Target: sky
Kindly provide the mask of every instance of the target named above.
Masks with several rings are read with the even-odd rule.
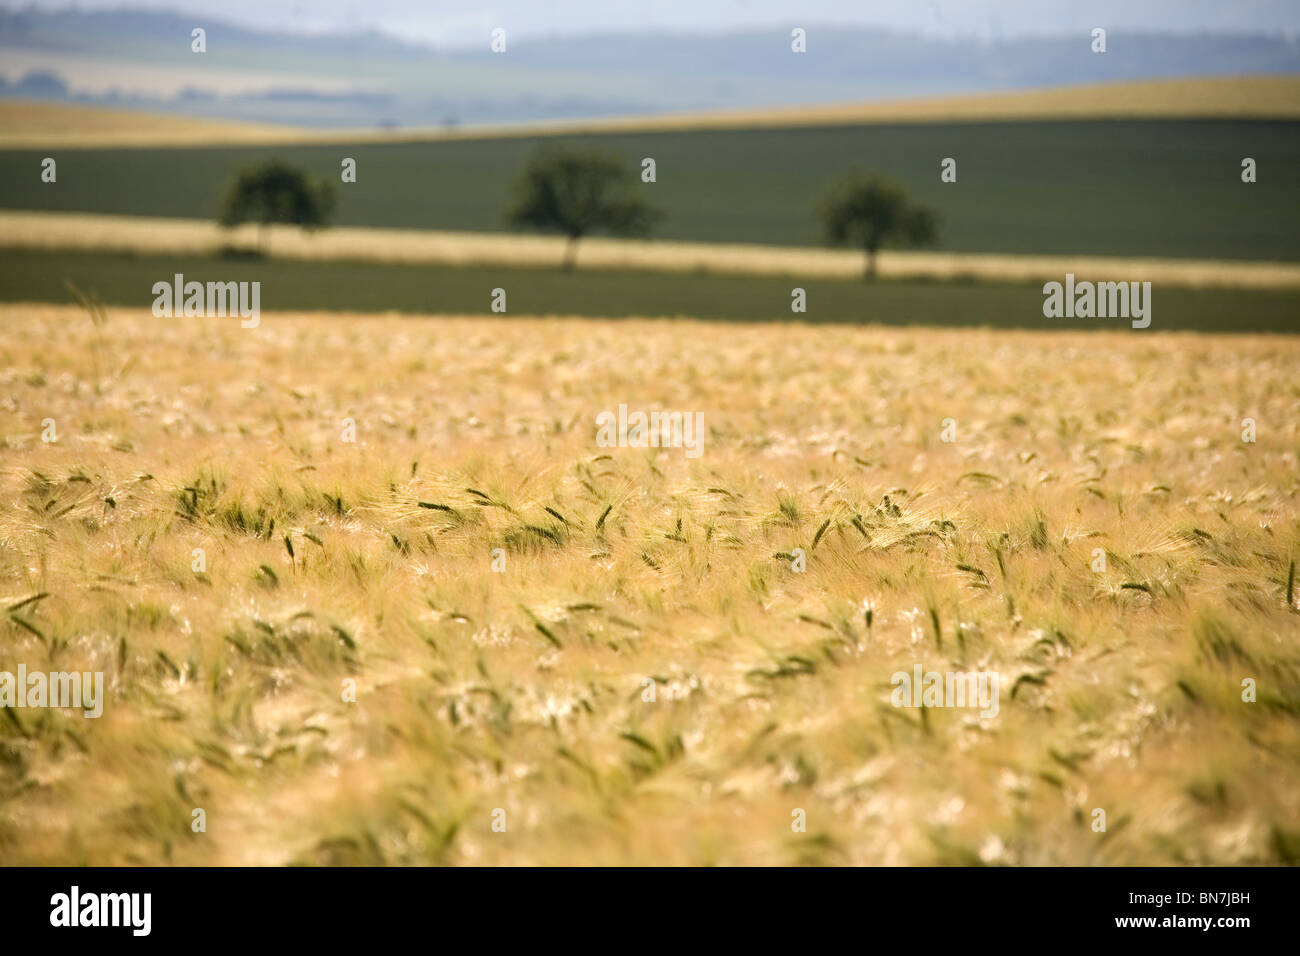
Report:
[[[410,40],[446,46],[475,45],[499,25],[517,38],[645,31],[708,32],[805,24],[879,26],[939,36],[976,36],[989,38],[1088,31],[1095,27],[1181,32],[1300,32],[1300,0],[522,0],[170,0],[75,0],[0,0],[0,8],[58,10],[74,5],[81,10],[133,8],[184,12],[236,22],[255,29],[296,32],[348,32],[373,29]]]

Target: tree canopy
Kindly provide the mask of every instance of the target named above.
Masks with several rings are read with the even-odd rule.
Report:
[[[263,226],[275,223],[296,225],[311,229],[324,226],[334,209],[335,191],[328,181],[313,183],[306,173],[279,160],[270,160],[240,172],[223,200],[219,221],[225,228],[252,221]]]
[[[928,209],[911,204],[901,187],[881,178],[864,174],[854,174],[836,185],[828,194],[820,210],[828,239],[834,245],[852,245],[863,249],[867,254],[866,276],[875,276],[877,250],[886,242],[910,245],[929,245],[937,240],[937,216]]]
[[[570,239],[565,259],[565,267],[572,267],[576,241],[585,235],[600,232],[616,235],[645,235],[659,218],[659,212],[635,192],[635,179],[626,162],[618,157],[600,152],[545,146],[531,157],[519,183],[517,199],[506,216],[510,225],[562,233]]]

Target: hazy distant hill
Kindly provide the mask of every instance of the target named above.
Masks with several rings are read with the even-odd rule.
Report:
[[[1300,44],[1283,36],[1108,34],[1106,54],[1092,53],[1088,34],[981,42],[931,39],[876,30],[808,26],[807,54],[794,54],[786,30],[703,36],[644,34],[509,42],[506,54],[490,53],[486,34],[480,51],[438,51],[373,33],[321,36],[258,33],[223,22],[167,12],[0,12],[0,95],[110,103],[190,114],[325,126],[428,125],[449,122],[477,123],[706,109],[754,107],[1022,88],[1182,75],[1300,72]],[[190,31],[198,25],[207,30],[207,53],[190,52]]]

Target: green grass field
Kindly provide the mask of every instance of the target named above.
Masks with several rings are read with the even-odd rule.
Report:
[[[260,281],[262,310],[319,310],[465,314],[488,313],[494,288],[505,288],[509,315],[678,316],[737,321],[798,320],[813,322],[1044,329],[1130,329],[1125,319],[1044,319],[1041,286],[1006,283],[891,281],[796,281],[791,278],[607,271],[570,272],[492,267],[434,267],[345,262],[323,262],[12,251],[0,258],[0,301],[71,302],[67,281],[111,305],[151,307],[153,284],[179,273],[200,281]],[[1158,287],[1153,289],[1152,330],[1300,332],[1300,293]],[[791,290],[796,284],[807,291],[808,312],[798,316],[790,312]]]
[[[634,177],[644,156],[657,162],[657,181],[643,188],[667,214],[656,235],[669,239],[801,245],[821,242],[815,210],[829,182],[855,165],[888,175],[942,215],[941,248],[954,251],[1300,260],[1300,123],[1267,121],[1170,120],[971,123],[746,130],[624,133],[567,137],[566,141],[597,144],[625,156]],[[58,182],[45,185],[38,175],[45,150],[0,151],[0,208],[210,218],[236,170],[268,155],[280,156],[321,176],[337,177],[343,156],[358,160],[358,183],[340,186],[339,225],[498,231],[515,181],[537,139],[506,138],[488,140],[273,148],[57,150]],[[958,183],[939,183],[940,161],[947,156],[958,160]],[[1246,155],[1258,160],[1258,183],[1242,184],[1239,165]]]

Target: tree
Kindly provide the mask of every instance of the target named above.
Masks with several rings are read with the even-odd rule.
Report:
[[[830,191],[820,210],[829,241],[834,245],[851,245],[863,248],[867,255],[865,277],[872,280],[876,273],[876,253],[885,242],[915,245],[929,245],[937,240],[937,217],[928,209],[912,205],[900,187],[883,179],[855,173]]]
[[[512,225],[562,233],[568,238],[563,263],[565,269],[573,269],[577,241],[586,234],[603,231],[615,235],[645,235],[660,216],[660,212],[635,194],[631,188],[632,178],[626,163],[617,157],[602,153],[564,148],[544,148],[533,154],[519,183],[517,201],[507,214],[507,222]]]
[[[256,222],[258,226],[258,245],[260,253],[266,253],[266,227],[275,222],[302,226],[309,230],[324,226],[334,209],[335,193],[331,184],[324,180],[314,184],[304,172],[279,160],[270,160],[241,172],[226,194],[219,219],[221,225],[228,228],[247,222]]]

